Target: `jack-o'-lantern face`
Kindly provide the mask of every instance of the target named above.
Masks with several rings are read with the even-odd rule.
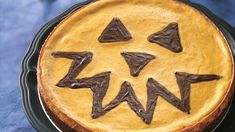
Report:
[[[214,103],[219,101],[218,97],[225,93],[218,92],[223,88],[228,87],[229,83],[222,83],[231,77],[232,70],[227,62],[231,61],[231,57],[228,49],[223,43],[225,39],[217,31],[214,26],[199,15],[197,17],[197,22],[192,22],[193,25],[199,22],[203,25],[201,28],[194,26],[189,26],[187,16],[181,18],[180,12],[176,19],[172,18],[166,19],[164,16],[154,17],[151,11],[145,13],[144,15],[140,13],[134,13],[135,16],[127,16],[118,12],[118,6],[113,9],[103,7],[112,13],[106,14],[102,11],[97,12],[87,11],[87,17],[82,13],[75,14],[59,26],[52,34],[47,41],[42,54],[40,65],[42,69],[41,75],[53,97],[55,102],[60,101],[60,109],[79,122],[84,122],[88,124],[87,126],[98,125],[101,123],[105,126],[115,126],[114,120],[123,129],[133,127],[137,129],[160,126],[169,123],[175,122],[176,117],[181,122],[187,123],[184,119],[199,118],[203,110],[207,103],[211,108]],[[217,38],[213,36],[203,36],[212,31]],[[169,16],[177,15],[171,12],[167,12]],[[121,12],[124,12],[122,6],[126,5],[120,5]],[[206,27],[208,32],[203,32]],[[106,17],[101,17],[100,13]],[[164,17],[164,21],[159,18]],[[225,71],[223,67],[228,67]],[[156,11],[163,9],[156,9]]]
[[[63,58],[72,59],[73,61],[67,74],[64,78],[57,83],[57,87],[66,87],[74,89],[85,88],[90,88],[93,93],[93,102],[91,118],[97,118],[104,115],[109,111],[113,109],[123,102],[127,102],[129,106],[145,123],[150,124],[152,120],[158,97],[160,96],[170,103],[183,112],[190,114],[190,104],[189,100],[190,96],[190,87],[191,83],[196,83],[206,81],[219,80],[221,76],[209,74],[201,75],[197,74],[193,74],[182,72],[175,72],[175,76],[178,84],[181,96],[181,99],[178,98],[173,94],[169,91],[162,85],[151,77],[148,78],[146,86],[147,86],[147,98],[146,111],[143,106],[139,101],[130,83],[125,80],[122,84],[119,92],[115,98],[111,102],[106,105],[103,105],[103,100],[109,87],[110,75],[113,71],[106,71],[97,74],[91,77],[88,77],[77,79],[76,78],[79,74],[92,60],[93,52],[83,51],[85,52],[55,52],[51,54],[56,58]],[[171,51],[177,53],[182,51],[182,46],[181,46],[177,23],[171,23],[165,28],[163,30],[153,34],[148,37],[149,42],[155,43],[170,50]],[[118,18],[114,18],[108,26],[107,26],[98,39],[100,43],[110,43],[124,41],[129,41],[132,37],[131,35],[123,24]],[[149,62],[156,58],[155,56],[147,53],[139,52],[121,52],[120,54],[123,56],[130,70],[130,74],[134,77],[138,76],[139,74]],[[99,61],[106,61],[106,57]],[[109,53],[110,54],[114,54],[117,52]],[[105,56],[109,57],[110,55]],[[116,63],[115,61],[112,63]]]

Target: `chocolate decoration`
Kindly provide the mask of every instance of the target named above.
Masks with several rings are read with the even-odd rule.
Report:
[[[183,72],[176,72],[175,75],[177,80],[177,84],[178,84],[180,90],[181,98],[182,101],[180,102],[181,108],[178,108],[185,112],[190,113],[190,89],[191,83],[198,83],[206,81],[218,80],[222,78],[222,76],[221,76],[210,74],[199,75],[195,74],[191,74]],[[177,107],[176,105],[177,109],[179,106]],[[187,111],[184,111],[185,110]]]
[[[155,43],[172,51],[176,53],[177,53],[181,52],[183,48],[182,48],[181,44],[180,39],[178,28],[178,24],[176,23],[172,23],[170,24],[165,28],[163,30],[153,34],[148,37],[148,41],[154,43]]]
[[[134,77],[138,76],[140,72],[151,60],[155,59],[155,56],[145,53],[137,52],[124,52],[120,54],[125,58],[125,62],[126,61],[128,65],[130,70],[130,74]]]
[[[222,78],[221,76],[210,74],[199,75],[195,74],[191,74],[183,72],[176,72],[175,74],[178,86],[180,91],[181,99],[178,98],[157,81],[152,78],[149,78],[146,85],[147,87],[147,96],[146,111],[143,106],[139,101],[130,83],[126,81],[121,85],[121,88],[117,95],[111,102],[104,106],[102,104],[108,88],[109,87],[110,73],[112,72],[105,72],[94,75],[96,76],[86,78],[76,79],[80,72],[84,69],[86,65],[90,63],[92,58],[92,53],[88,52],[56,52],[51,55],[57,58],[63,58],[74,59],[68,73],[57,85],[59,87],[68,87],[73,89],[86,88],[90,88],[93,93],[93,103],[91,115],[93,119],[97,118],[105,114],[109,111],[113,109],[123,102],[127,102],[129,106],[146,124],[150,124],[152,120],[156,105],[157,100],[159,96],[160,96],[174,106],[183,112],[190,114],[190,89],[191,83],[196,83],[206,81],[218,80]],[[141,52],[140,56],[144,55]],[[149,57],[155,57],[150,55]]]
[[[222,78],[222,76],[211,74],[202,74],[204,75],[191,74],[184,72],[176,72],[175,74],[177,79],[179,80],[181,78],[187,79],[188,82],[192,83],[196,83],[206,81],[218,80]]]
[[[102,106],[102,104],[104,97],[105,96],[109,85],[110,75],[111,72],[103,72],[105,73],[101,73],[89,78],[85,78],[79,79],[71,83],[68,87],[75,89],[76,88],[90,88],[92,90],[93,94],[93,101],[92,112],[91,117],[93,118],[97,118],[105,114],[105,112]]]
[[[132,37],[128,30],[126,28],[123,24],[119,18],[113,18],[111,22],[109,24],[104,30],[99,38],[98,37],[99,42],[103,43],[114,42],[127,41],[131,39]]]
[[[155,94],[154,96],[148,88],[148,93],[147,107],[146,105],[147,110],[144,109],[144,108],[137,98],[137,97],[130,83],[126,81],[121,85],[121,88],[119,92],[115,98],[115,99],[110,102],[109,104],[104,107],[104,109],[106,112],[111,110],[112,109],[113,109],[123,102],[127,102],[127,103],[132,110],[147,124],[150,124],[152,119],[153,114],[156,104],[155,102],[155,104],[150,101],[155,100]]]
[[[152,90],[151,93],[155,94],[159,96],[160,96],[171,104],[173,105],[180,110],[189,114],[190,114],[190,89],[191,83],[197,83],[207,81],[217,80],[221,79],[221,76],[209,74],[201,75],[185,73],[186,72],[176,72],[175,74],[177,82],[177,83],[179,87],[181,98],[181,100],[169,91],[162,85],[153,79],[151,78],[148,80],[147,87]]]
[[[67,74],[67,75],[56,84],[59,87],[66,87],[70,86],[71,83],[74,82],[75,79],[80,72],[91,62],[93,54],[90,52],[55,52],[51,54],[53,55],[52,56],[56,58],[63,58],[72,59],[73,61],[71,66]]]

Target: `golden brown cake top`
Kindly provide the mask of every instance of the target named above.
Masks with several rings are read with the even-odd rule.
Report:
[[[233,76],[233,62],[228,45],[223,35],[209,19],[199,12],[189,6],[177,1],[170,0],[166,2],[159,0],[101,0],[80,9],[67,18],[54,30],[45,43],[40,55],[38,73],[39,86],[47,95],[58,110],[88,129],[98,131],[119,131],[123,130],[134,131],[176,131],[195,124],[210,114],[222,101],[226,96],[232,82]],[[101,103],[102,107],[93,107],[97,103],[92,102],[99,88],[106,88],[107,92],[101,90],[100,94],[104,94]],[[68,73],[72,74],[70,79],[75,79],[69,82],[65,78],[65,82],[59,83]],[[147,108],[151,106],[155,109]],[[152,113],[152,117],[147,116]]]

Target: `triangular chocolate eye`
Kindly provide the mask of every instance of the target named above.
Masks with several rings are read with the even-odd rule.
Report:
[[[151,60],[155,59],[155,56],[145,53],[137,52],[124,52],[120,54],[125,58],[125,60],[127,63],[130,69],[130,72],[133,77],[138,76],[140,72]]]
[[[155,43],[172,51],[176,53],[178,53],[182,51],[182,47],[181,45],[179,33],[178,28],[178,24],[176,23],[172,23],[170,24],[165,28],[163,30],[153,34],[148,37],[148,40],[153,43]]]
[[[123,24],[119,18],[113,18],[113,19],[109,24],[104,30],[99,38],[98,37],[99,42],[104,43],[110,42],[114,42],[127,41],[131,39],[132,37],[131,35]]]

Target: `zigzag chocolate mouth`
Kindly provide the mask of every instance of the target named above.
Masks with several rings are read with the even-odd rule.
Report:
[[[152,78],[149,78],[146,85],[147,87],[147,96],[146,111],[143,106],[139,101],[130,83],[126,81],[122,84],[119,92],[115,98],[111,102],[104,106],[102,104],[108,88],[109,86],[110,76],[111,72],[104,72],[96,75],[92,77],[77,79],[76,78],[83,69],[91,62],[92,58],[92,52],[56,52],[51,55],[57,58],[63,58],[72,59],[73,61],[67,74],[64,78],[57,83],[57,87],[66,87],[74,89],[86,88],[90,88],[93,93],[93,103],[91,117],[95,119],[105,114],[109,111],[113,109],[123,102],[127,102],[130,108],[147,124],[151,123],[156,105],[157,100],[159,96],[183,112],[190,114],[190,91],[192,83],[197,83],[207,81],[218,80],[223,77],[217,75],[211,74],[205,74],[201,75],[197,74],[191,74],[183,72],[176,72],[175,74],[177,83],[180,91],[181,99],[178,98],[166,88],[157,81]],[[147,60],[149,61],[154,58],[154,56],[148,55],[149,58]],[[144,53],[138,54],[140,53],[136,54],[142,56]],[[129,53],[124,55],[130,55]]]

